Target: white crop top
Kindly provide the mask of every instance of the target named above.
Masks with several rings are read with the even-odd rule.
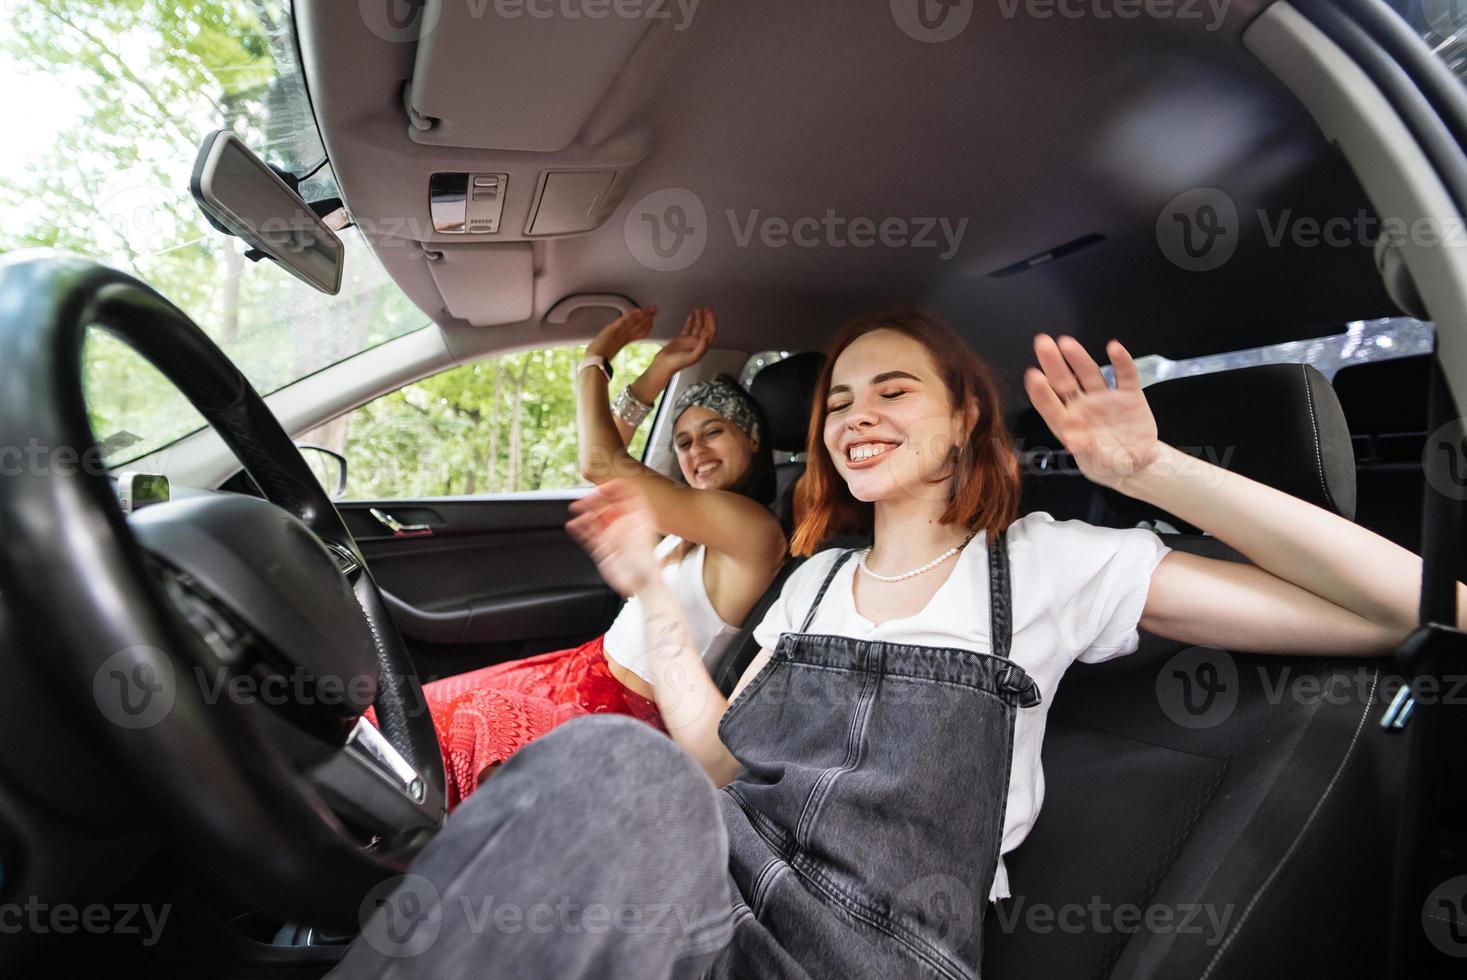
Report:
[[[708,596],[704,581],[705,546],[697,545],[680,561],[662,566],[662,578],[683,612],[693,643],[710,672],[714,670],[740,629],[723,622]],[[651,683],[651,671],[647,661],[643,613],[639,599],[633,595],[625,604],[604,638],[604,651],[617,663]],[[661,541],[654,552],[659,560],[667,557],[683,540],[670,534]]]

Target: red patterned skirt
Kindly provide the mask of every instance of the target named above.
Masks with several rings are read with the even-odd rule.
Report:
[[[656,704],[627,688],[611,674],[604,655],[602,636],[576,647],[488,667],[426,684],[424,690],[438,735],[447,773],[449,809],[455,807],[476,788],[481,774],[487,767],[506,761],[516,750],[572,718],[595,713],[617,713],[633,716],[665,732]]]

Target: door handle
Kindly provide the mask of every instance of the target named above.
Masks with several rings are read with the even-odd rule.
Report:
[[[391,532],[394,537],[406,537],[429,536],[433,534],[432,528],[426,524],[407,525],[402,523],[391,515],[377,508],[373,507],[368,511],[376,521]]]

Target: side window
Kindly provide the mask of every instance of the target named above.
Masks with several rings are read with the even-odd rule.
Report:
[[[578,469],[574,394],[571,375],[585,348],[573,346],[516,352],[459,366],[399,388],[298,438],[341,452],[348,461],[347,499],[380,499],[524,492],[565,489],[584,485]],[[640,343],[628,346],[616,359],[612,395],[647,368],[660,344]],[[628,450],[641,459],[651,419],[639,428]]]
[[[1310,363],[1332,381],[1335,372],[1344,366],[1430,353],[1434,350],[1434,324],[1405,317],[1349,322],[1344,333],[1174,361],[1156,354],[1134,358],[1143,387],[1159,381],[1263,364],[1282,363]],[[1108,364],[1101,369],[1109,381],[1114,381],[1113,369]]]

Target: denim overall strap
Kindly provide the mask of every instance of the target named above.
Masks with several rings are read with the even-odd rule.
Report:
[[[851,557],[856,549],[848,549],[837,556],[828,572],[808,610],[800,629],[801,633],[807,632],[828,589],[835,576],[840,569]]]
[[[988,545],[988,568],[990,600],[990,641],[992,654],[1009,658],[1012,640],[1012,624],[1009,564],[1006,535],[1008,529],[1003,529]]]

